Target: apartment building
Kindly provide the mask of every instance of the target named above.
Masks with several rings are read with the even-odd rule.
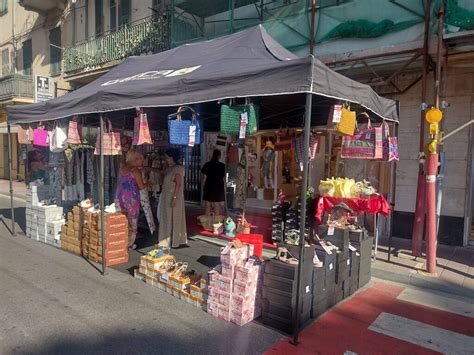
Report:
[[[0,104],[33,102],[32,86],[16,84],[5,96],[2,82],[30,83],[34,74],[54,77],[57,96],[92,81],[128,56],[159,52],[186,43],[218,37],[262,23],[272,36],[299,56],[307,56],[313,37],[315,55],[334,69],[347,76],[369,84],[380,94],[400,101],[401,122],[399,126],[400,156],[395,175],[393,235],[410,238],[415,205],[420,132],[422,72],[428,70],[426,103],[434,103],[435,68],[437,59],[437,31],[439,6],[443,2],[446,11],[443,27],[442,56],[443,64],[442,99],[450,104],[445,111],[444,129],[447,133],[473,118],[474,106],[474,3],[469,0],[431,0],[427,30],[427,64],[423,60],[427,0],[318,0],[315,16],[315,34],[310,34],[311,12],[309,0],[63,0],[0,0],[0,27],[11,30],[0,32],[2,71],[0,82]],[[439,236],[440,243],[467,245],[471,241],[474,183],[474,160],[473,129],[468,127],[445,142],[446,159]]]

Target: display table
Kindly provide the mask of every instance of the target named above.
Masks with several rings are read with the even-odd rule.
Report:
[[[378,244],[378,215],[381,214],[386,218],[391,211],[391,206],[384,196],[380,195],[375,195],[368,198],[347,198],[324,196],[320,197],[316,206],[315,219],[317,224],[321,224],[323,220],[324,214],[330,212],[333,207],[341,203],[345,203],[355,214],[370,214],[374,215],[374,239],[375,243],[374,258],[376,256]]]

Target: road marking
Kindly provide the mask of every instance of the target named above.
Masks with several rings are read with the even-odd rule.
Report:
[[[426,324],[406,318],[383,312],[382,312],[368,329],[373,331],[436,351],[447,354],[472,354],[474,347],[474,337],[468,336]]]
[[[397,299],[433,308],[468,317],[474,318],[474,302],[467,298],[456,297],[455,295],[449,295],[445,293],[437,291],[428,291],[430,292],[406,288],[397,298]]]

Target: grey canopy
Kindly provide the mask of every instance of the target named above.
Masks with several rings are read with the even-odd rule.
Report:
[[[269,36],[261,25],[253,28],[227,36],[207,41],[184,45],[167,51],[151,55],[129,57],[98,79],[66,95],[47,101],[35,104],[7,106],[8,123],[28,123],[60,119],[71,116],[131,109],[137,107],[167,107],[216,101],[228,98],[270,96],[309,93],[335,99],[345,100],[359,104],[384,119],[398,122],[397,105],[395,101],[378,96],[368,85],[359,83],[334,72],[314,57],[298,58],[279,44]]]

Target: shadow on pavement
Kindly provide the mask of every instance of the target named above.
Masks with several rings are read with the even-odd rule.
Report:
[[[17,225],[18,225],[24,234],[26,231],[26,211],[25,207],[18,207],[14,208],[14,218]],[[9,208],[7,209],[0,209],[0,215],[2,218],[2,220],[5,225],[10,232],[11,232],[11,209]]]

